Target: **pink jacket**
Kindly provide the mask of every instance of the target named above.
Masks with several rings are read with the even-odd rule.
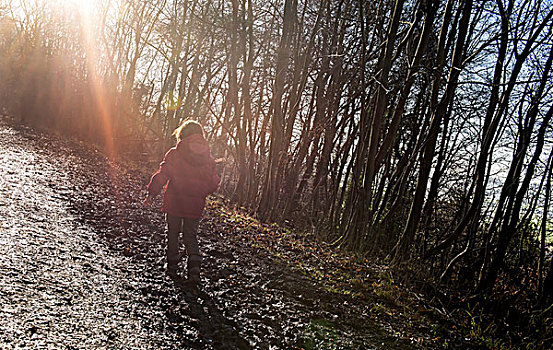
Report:
[[[210,153],[209,145],[202,135],[194,134],[185,138],[167,152],[158,170],[152,177],[148,186],[149,196],[155,197],[166,184],[163,200],[163,206],[162,211],[175,216],[190,218],[200,218],[204,209],[206,196],[216,191],[218,187],[220,179],[216,171],[215,162]]]

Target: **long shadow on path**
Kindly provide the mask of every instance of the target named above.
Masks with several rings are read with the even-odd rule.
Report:
[[[76,165],[71,174],[75,188],[73,192],[81,194],[80,198],[73,198],[71,205],[74,212],[84,223],[93,228],[99,236],[112,250],[128,257],[128,267],[135,281],[133,288],[138,289],[143,296],[142,302],[149,305],[156,305],[162,312],[164,328],[154,331],[172,333],[178,340],[173,348],[208,349],[251,349],[250,345],[240,333],[240,325],[226,317],[209,294],[202,291],[196,298],[183,289],[179,280],[172,280],[163,273],[164,239],[165,223],[159,209],[147,209],[142,206],[141,200],[144,194],[144,184],[139,173],[121,167],[96,154],[90,154],[90,149],[80,147],[77,151],[82,154],[83,163]]]

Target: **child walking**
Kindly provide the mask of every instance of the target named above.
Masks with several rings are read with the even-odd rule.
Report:
[[[202,258],[200,253],[197,236],[199,222],[205,205],[205,197],[217,190],[220,179],[216,171],[215,162],[211,155],[209,145],[205,139],[202,126],[196,121],[186,120],[173,133],[177,140],[177,144],[167,152],[158,170],[152,177],[148,185],[148,195],[145,201],[145,205],[149,205],[165,185],[162,210],[165,214],[168,228],[166,255],[168,276],[177,277],[180,258],[179,249],[180,242],[179,238],[181,231],[188,258],[187,265],[188,283],[195,288],[199,284]]]

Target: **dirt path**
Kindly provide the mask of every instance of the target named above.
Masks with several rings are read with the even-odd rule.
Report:
[[[405,336],[369,319],[370,305],[351,305],[351,299],[325,291],[313,281],[249,242],[245,235],[218,222],[217,208],[212,204],[200,226],[200,242],[205,258],[205,267],[202,278],[203,288],[198,298],[189,298],[163,272],[163,217],[155,208],[147,210],[141,207],[145,178],[131,166],[123,168],[106,160],[101,154],[80,143],[38,133],[28,129],[11,127],[0,121],[0,301],[0,348],[127,349],[411,349],[416,347]]]
[[[162,309],[143,302],[144,297],[133,287],[134,281],[132,274],[122,268],[128,265],[128,259],[109,251],[106,246],[98,242],[92,228],[80,224],[73,214],[69,213],[69,200],[73,195],[68,175],[64,173],[74,157],[69,149],[56,150],[48,145],[40,145],[45,139],[29,139],[13,129],[1,125],[0,136],[0,251],[0,348],[52,348],[78,349],[104,347],[147,349],[172,344],[175,339],[168,333],[152,335],[151,328],[163,326],[163,317],[143,317],[147,315],[163,314]]]

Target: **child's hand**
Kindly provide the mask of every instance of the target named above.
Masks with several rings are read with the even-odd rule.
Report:
[[[150,207],[151,206],[153,202],[153,198],[152,197],[148,195],[144,200],[143,203],[146,207]]]

